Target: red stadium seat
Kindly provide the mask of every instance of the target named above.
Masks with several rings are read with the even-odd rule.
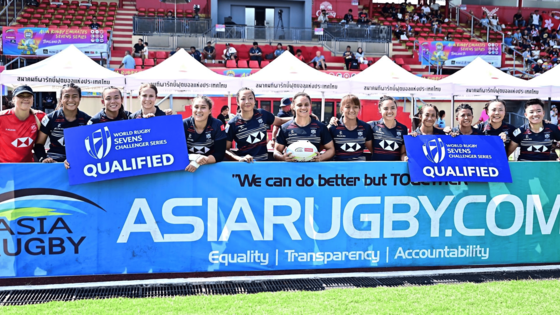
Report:
[[[403,69],[404,69],[409,72],[412,72],[412,70],[410,66],[408,65],[403,65]]]
[[[142,59],[140,58],[134,58],[135,63],[137,66],[142,65]]]
[[[261,63],[261,68],[263,68],[269,64],[270,62],[266,60],[263,60]]]
[[[37,19],[32,19],[28,22],[31,24],[35,24],[35,25],[39,23],[39,20]]]
[[[399,66],[403,66],[405,64],[403,59],[401,58],[395,58],[395,63],[399,65]]]
[[[364,64],[360,64],[360,70],[362,71],[368,68],[368,65]]]
[[[238,68],[248,68],[247,61],[248,60],[242,59],[244,60],[239,60],[238,63]]]
[[[151,59],[155,59],[157,54],[156,53],[158,52],[153,51],[149,51],[148,54],[148,58]]]
[[[68,20],[64,20],[62,23],[63,25],[68,27],[69,26],[73,23],[72,22]]]
[[[19,23],[23,25],[25,25],[29,23],[29,20],[25,18],[22,18],[18,20],[18,24]]]
[[[41,19],[42,17],[42,15],[40,14],[33,14],[32,17],[34,19]]]
[[[147,66],[151,67],[155,66],[155,63],[153,59],[146,59],[144,60],[144,64],[145,68]]]
[[[237,68],[237,65],[235,60],[227,60],[226,64],[226,68]]]
[[[80,27],[78,26],[71,26],[70,29],[80,29]]]
[[[81,21],[73,21],[72,24],[73,26],[77,26],[79,27],[84,23]]]
[[[113,22],[108,22],[104,23],[104,26],[109,27],[111,27],[112,28],[114,24]]]
[[[254,60],[250,60],[248,66],[250,67],[248,68],[255,69],[259,69],[260,67],[258,61]]]
[[[158,64],[160,60],[164,60],[168,58],[168,52],[164,51],[158,51],[156,52],[155,53],[155,58],[158,60]]]
[[[44,19],[40,20],[41,25],[42,24],[46,24],[45,25],[50,23],[51,20],[47,19]]]
[[[63,25],[58,27],[60,28],[58,29],[68,29],[69,28],[68,25]]]

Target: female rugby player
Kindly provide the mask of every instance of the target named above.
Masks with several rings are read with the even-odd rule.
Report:
[[[455,110],[456,115],[456,119],[460,125],[452,129],[449,127],[447,127],[443,130],[448,134],[453,136],[460,135],[482,135],[482,132],[478,129],[472,127],[473,113],[473,108],[468,104],[460,104]]]
[[[241,88],[237,94],[238,114],[233,118],[229,120],[226,126],[227,140],[227,155],[231,160],[243,162],[264,161],[268,160],[267,139],[267,131],[271,125],[281,126],[284,123],[288,122],[292,118],[280,118],[265,110],[255,108],[255,94],[250,88]],[[234,140],[237,144],[238,152],[230,151]]]
[[[508,147],[507,154],[509,156],[520,146],[521,153],[518,159],[520,161],[541,161],[550,160],[550,156],[553,140],[560,141],[560,131],[558,125],[548,124],[543,122],[545,110],[543,102],[539,99],[530,99],[525,104],[525,116],[529,123],[514,130],[511,142]]]
[[[141,109],[134,113],[130,115],[130,119],[148,118],[158,116],[165,116],[167,112],[160,110],[158,106],[154,105],[157,99],[158,90],[157,92],[157,87],[153,84],[146,83],[141,85],[138,92],[141,105]]]
[[[92,117],[88,123],[88,125],[100,123],[116,121],[125,120],[129,120],[130,113],[124,110],[123,105],[123,96],[121,91],[117,87],[111,86],[104,89],[102,93],[102,99],[101,101],[104,107],[101,111]]]
[[[293,98],[292,110],[294,113],[294,118],[281,126],[277,139],[274,154],[275,159],[281,161],[296,162],[291,153],[286,153],[285,148],[296,141],[303,140],[308,140],[316,147],[318,152],[321,152],[321,144],[326,151],[322,154],[318,154],[311,160],[315,162],[322,161],[328,161],[334,156],[335,152],[334,146],[331,135],[326,126],[311,116],[311,99],[309,95],[303,92],[299,92]]]
[[[183,120],[183,125],[189,152],[189,157],[190,163],[185,170],[191,172],[195,172],[201,165],[212,164],[222,161],[225,155],[226,145],[226,135],[224,131],[224,127],[221,121],[212,117],[211,114],[213,103],[211,99],[205,96],[200,96],[193,99],[192,112],[192,116]]]
[[[423,135],[445,135],[445,132],[442,130],[434,127],[437,121],[438,117],[438,111],[437,107],[432,104],[424,104],[419,111],[421,121],[419,127],[415,131],[411,133],[412,136]]]
[[[373,153],[372,140],[372,133],[370,125],[363,121],[356,119],[361,109],[361,102],[357,96],[350,94],[342,98],[340,104],[340,111],[342,115],[340,121],[334,116],[328,128],[334,142],[335,150],[334,161],[365,161],[367,157],[363,156],[364,148],[366,148]]]
[[[12,101],[14,108],[8,109],[0,112],[0,163],[10,163],[33,162],[33,154],[32,150],[38,134],[40,123],[39,119],[31,108],[33,104],[33,91],[29,86],[25,85],[14,88]]]
[[[373,137],[373,145],[372,160],[377,161],[408,161],[403,137],[408,134],[407,127],[396,120],[397,110],[397,105],[395,99],[389,96],[383,96],[379,102],[379,110],[382,116],[382,120],[367,122],[372,127]]]
[[[488,102],[488,106],[486,110],[489,117],[486,121],[479,124],[475,127],[484,135],[499,136],[503,140],[506,150],[510,146],[512,132],[515,130],[515,127],[507,123],[503,122],[506,112],[506,104],[504,100],[496,99]]]
[[[36,154],[41,162],[46,163],[62,162],[66,160],[66,152],[64,138],[64,129],[86,125],[91,117],[78,109],[81,99],[81,88],[73,83],[63,85],[60,95],[59,109],[49,114],[42,119],[38,138],[34,148]],[[47,154],[45,151],[44,145],[48,137],[50,141],[50,148]]]

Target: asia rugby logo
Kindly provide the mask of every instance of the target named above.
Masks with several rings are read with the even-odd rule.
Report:
[[[87,151],[89,155],[95,159],[101,159],[107,156],[111,149],[111,145],[112,141],[111,136],[109,129],[105,126],[103,129],[99,129],[92,133],[91,137],[86,137],[85,142],[85,146]]]
[[[442,140],[438,138],[439,139],[433,139],[424,144],[423,143],[422,149],[423,147],[423,152],[427,159],[433,163],[439,163],[443,161],[445,157],[445,145]]]

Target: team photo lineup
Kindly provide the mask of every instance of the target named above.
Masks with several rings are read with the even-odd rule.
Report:
[[[300,161],[408,161],[403,136],[435,135],[464,136],[497,136],[501,138],[508,157],[520,147],[519,161],[550,161],[556,142],[560,140],[559,128],[545,119],[545,104],[539,99],[531,99],[525,102],[524,109],[528,123],[521,126],[513,126],[503,121],[506,114],[506,101],[498,99],[490,100],[484,108],[488,119],[473,126],[473,108],[468,104],[457,105],[454,114],[458,123],[457,128],[442,127],[440,113],[435,105],[424,104],[418,112],[419,124],[415,130],[409,131],[405,125],[397,121],[397,100],[390,96],[380,97],[378,108],[382,120],[366,122],[357,119],[362,106],[359,97],[350,94],[343,97],[340,102],[340,118],[332,117],[328,124],[321,123],[312,112],[311,97],[303,91],[282,100],[281,117],[255,107],[256,95],[250,88],[243,88],[237,92],[236,100],[238,107],[237,113],[229,119],[229,108],[225,107],[217,118],[212,117],[213,100],[203,95],[192,99],[192,116],[183,120],[184,133],[189,152],[190,165],[185,170],[193,173],[199,166],[224,161],[256,162],[269,160],[267,146],[270,142],[274,149],[273,160],[293,162]],[[162,111],[156,104],[158,97],[157,87],[152,84],[143,84],[138,92],[142,108],[133,114],[124,109],[122,91],[115,87],[104,87],[100,101],[103,108],[92,117],[79,110],[82,93],[81,88],[73,83],[62,86],[57,108],[48,114],[32,108],[34,94],[31,87],[25,85],[14,88],[12,101],[13,107],[0,112],[0,131],[3,150],[0,151],[0,163],[40,162],[45,163],[64,162],[68,169],[72,163],[66,159],[66,148],[63,137],[65,129],[88,125],[133,119],[144,119],[173,114],[170,110]],[[273,127],[272,139],[268,139],[266,131]],[[50,143],[49,150],[44,149],[48,138]],[[535,150],[533,146],[542,146],[542,150]]]

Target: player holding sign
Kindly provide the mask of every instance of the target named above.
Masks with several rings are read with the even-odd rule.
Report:
[[[367,123],[372,127],[373,135],[373,149],[372,160],[377,161],[407,161],[406,148],[405,150],[404,136],[408,134],[407,127],[396,120],[397,110],[397,105],[395,99],[389,96],[383,96],[379,102],[379,110],[382,116],[382,120],[369,122]]]
[[[481,135],[482,132],[472,127],[473,115],[473,108],[468,104],[460,104],[455,111],[456,115],[456,119],[459,123],[459,126],[452,129],[449,127],[447,127],[443,130],[447,133],[453,136],[462,135]]]
[[[411,133],[411,136],[415,137],[418,135],[445,135],[445,131],[444,133],[442,129],[434,128],[434,126],[437,120],[438,111],[437,107],[432,104],[426,104],[422,106],[419,112],[420,114],[421,122],[419,126],[415,131]]]
[[[515,128],[511,125],[503,122],[506,112],[506,105],[505,101],[498,99],[489,102],[488,111],[489,119],[485,122],[481,124],[477,125],[476,129],[485,135],[496,136],[501,137],[504,143],[506,150],[510,144],[511,140],[512,133]]]
[[[520,127],[515,130],[507,151],[508,156],[512,154],[520,145],[521,153],[518,159],[520,161],[543,161],[550,160],[550,156],[553,140],[560,141],[560,131],[558,125],[547,124],[543,122],[544,116],[544,103],[539,99],[531,99],[525,103],[525,116],[528,120],[528,124]]]

